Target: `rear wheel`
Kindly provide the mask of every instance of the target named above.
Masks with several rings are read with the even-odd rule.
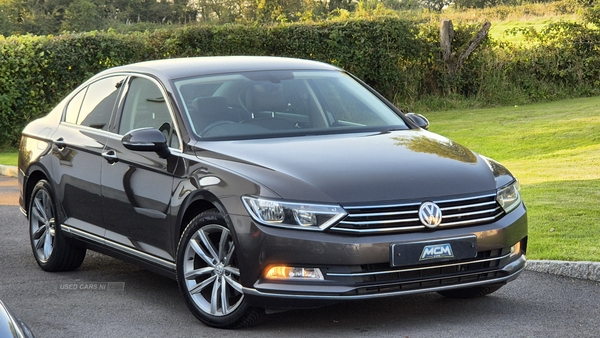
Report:
[[[67,271],[77,269],[82,263],[85,257],[86,251],[85,247],[80,247],[69,241],[62,235],[58,218],[57,207],[54,201],[52,189],[47,181],[42,180],[37,183],[32,192],[28,211],[30,235],[30,240],[34,256],[39,266],[46,271]]]
[[[230,231],[227,227],[224,218],[217,210],[209,210],[195,217],[186,227],[179,244],[177,256],[177,280],[181,291],[191,312],[201,321],[210,326],[220,328],[238,328],[252,325],[259,319],[264,311],[250,306],[246,303],[240,279],[240,271],[236,257],[236,248]]]
[[[497,285],[479,286],[475,287],[459,289],[441,291],[437,292],[443,296],[450,298],[465,299],[477,298],[485,296],[494,292],[500,289],[504,284],[499,284]]]

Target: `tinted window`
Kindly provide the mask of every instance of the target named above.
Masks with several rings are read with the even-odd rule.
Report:
[[[179,147],[177,136],[169,110],[167,102],[162,92],[156,83],[148,79],[140,77],[136,77],[131,79],[126,97],[123,111],[119,127],[119,134],[124,135],[130,131],[136,129],[149,127],[159,129],[166,137],[170,146],[175,148]]]
[[[192,78],[176,81],[175,85],[178,91],[195,134],[201,138],[234,138],[238,139],[249,138],[271,137],[279,135],[298,135],[380,130],[408,128],[401,117],[369,90],[346,74],[338,71],[270,71],[266,72],[249,72]]]
[[[85,95],[87,88],[82,90],[75,96],[73,98],[68,104],[65,116],[65,122],[76,124],[77,120],[83,99]]]
[[[332,79],[321,81],[316,81],[315,85],[323,96],[327,104],[327,111],[333,119],[339,123],[351,123],[365,125],[370,125],[385,124],[384,120],[378,113],[378,109],[374,109],[375,105],[382,105],[381,101],[377,100],[368,102],[364,101],[361,96],[364,91],[363,86],[349,86],[350,83],[344,82],[339,79]]]
[[[77,120],[77,124],[103,130],[108,130],[108,126],[118,95],[119,89],[125,78],[124,76],[116,76],[97,81],[88,86]]]

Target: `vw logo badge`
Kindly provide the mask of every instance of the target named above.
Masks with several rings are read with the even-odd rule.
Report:
[[[419,209],[419,218],[422,224],[429,228],[435,228],[441,224],[442,220],[442,214],[441,210],[438,205],[432,202],[424,202]]]

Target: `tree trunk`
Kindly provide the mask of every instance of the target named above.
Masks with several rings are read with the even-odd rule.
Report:
[[[454,37],[454,32],[451,20],[442,20],[440,28],[440,44],[442,51],[442,59],[446,64],[449,75],[455,74],[461,69],[465,61],[481,43],[487,36],[491,26],[491,22],[485,22],[479,31],[471,40],[468,44],[467,47],[462,50],[457,59],[456,52],[452,53],[452,41]]]
[[[451,20],[442,20],[440,28],[440,45],[442,49],[442,59],[447,65],[451,57],[452,40],[453,40],[455,34]]]

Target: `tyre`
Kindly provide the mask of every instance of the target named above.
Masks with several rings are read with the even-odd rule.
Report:
[[[35,186],[32,192],[30,200],[28,213],[30,236],[30,241],[34,256],[38,264],[43,270],[52,272],[61,271],[68,271],[76,269],[81,265],[85,257],[86,252],[86,248],[77,245],[63,236],[60,227],[60,221],[58,218],[57,206],[54,200],[54,195],[50,184],[45,180],[40,180]]]
[[[236,257],[236,248],[231,234],[222,215],[216,210],[209,210],[195,217],[187,226],[180,240],[177,255],[177,282],[188,307],[197,318],[208,326],[219,328],[240,328],[255,324],[263,314],[265,310],[249,306],[246,302],[240,281],[240,271]]]
[[[477,298],[485,296],[494,292],[500,289],[504,284],[500,284],[498,285],[478,286],[476,287],[457,289],[441,291],[437,292],[441,295],[450,298],[462,299],[466,299]]]

